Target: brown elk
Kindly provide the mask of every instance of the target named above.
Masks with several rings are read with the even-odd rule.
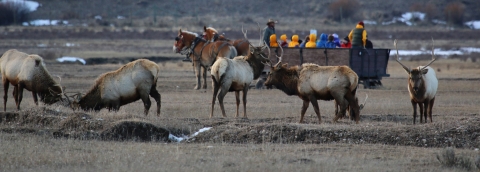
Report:
[[[218,41],[225,41],[229,43],[234,46],[237,51],[237,55],[241,56],[245,56],[248,55],[249,51],[250,44],[248,40],[246,39],[240,39],[232,40],[225,38],[225,36],[224,35],[220,35],[217,30],[211,27],[208,27],[204,26],[204,36],[206,40],[211,42]]]
[[[20,106],[23,96],[23,90],[26,89],[32,92],[32,94],[35,104],[38,105],[38,99],[37,94],[40,98],[40,100],[46,104],[52,104],[62,99],[63,89],[60,84],[55,81],[49,73],[44,63],[43,58],[37,55],[29,55],[14,49],[10,49],[4,53],[0,60],[0,65],[2,76],[2,80],[4,88],[4,111],[6,111],[7,95],[10,83],[14,86],[13,95],[16,104],[17,110],[20,110]]]
[[[430,119],[430,122],[432,122],[432,111],[438,86],[438,80],[435,72],[430,66],[436,59],[434,53],[433,38],[432,40],[432,59],[427,65],[423,66],[418,66],[417,68],[411,69],[403,64],[399,61],[397,45],[397,40],[394,41],[394,45],[397,51],[396,56],[397,56],[396,61],[402,66],[409,76],[408,81],[408,90],[410,95],[411,103],[413,107],[413,124],[415,124],[415,120],[417,115],[417,103],[420,110],[420,123],[424,122],[422,121],[423,116],[427,124],[427,114]]]
[[[206,89],[207,85],[206,84],[207,71],[215,61],[217,57],[221,57],[232,58],[237,56],[237,52],[235,48],[227,42],[217,42],[207,43],[207,41],[201,37],[198,36],[198,34],[186,31],[183,31],[180,29],[177,37],[173,47],[174,52],[186,55],[192,60],[195,71],[196,78],[197,80],[197,84],[194,89],[200,89],[201,85],[201,72],[204,80],[202,88]],[[203,72],[200,70],[203,69]]]
[[[280,59],[278,63],[272,66],[265,85],[268,87],[274,86],[288,95],[297,95],[303,100],[303,104],[301,112],[301,117],[299,122],[303,124],[303,119],[310,102],[313,106],[314,110],[318,117],[319,123],[321,123],[321,118],[317,100],[334,100],[340,107],[340,111],[336,113],[335,117],[333,121],[337,123],[337,120],[345,115],[347,107],[351,107],[350,116],[355,119],[356,123],[359,123],[360,111],[365,105],[359,105],[356,96],[356,92],[358,84],[358,77],[356,73],[347,66],[320,66],[315,64],[307,63],[300,66],[295,66],[288,68],[286,64],[282,64]]]
[[[128,63],[117,70],[105,73],[99,76],[96,80],[92,88],[83,96],[78,96],[71,104],[72,108],[76,109],[80,108],[86,111],[93,110],[98,111],[104,108],[111,110],[118,111],[121,106],[141,99],[145,107],[144,114],[148,115],[151,104],[149,96],[153,97],[157,104],[157,115],[160,115],[161,101],[161,96],[156,89],[157,81],[159,76],[160,68],[157,64],[146,59],[141,59]]]
[[[241,90],[243,93],[243,97],[244,117],[247,118],[246,109],[246,102],[247,92],[249,88],[250,83],[255,79],[259,78],[264,68],[264,63],[270,62],[267,55],[266,56],[263,50],[269,46],[264,45],[254,46],[249,43],[250,49],[249,47],[250,53],[246,56],[238,56],[233,59],[220,58],[213,64],[211,72],[213,89],[213,94],[210,118],[214,116],[213,115],[214,107],[217,95],[222,113],[223,116],[226,117],[223,101],[226,94],[230,91],[235,91],[236,101],[236,117],[240,116],[239,115],[239,106],[240,102],[239,93]],[[247,33],[242,30],[242,31],[246,40],[247,38]]]

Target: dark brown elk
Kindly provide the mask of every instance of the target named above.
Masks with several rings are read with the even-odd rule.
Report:
[[[197,84],[194,89],[200,89],[200,87],[204,89],[207,87],[206,82],[207,72],[208,70],[218,57],[222,57],[231,58],[237,56],[237,51],[232,45],[227,42],[217,42],[207,43],[207,41],[201,37],[198,36],[198,34],[186,31],[183,31],[180,29],[173,47],[173,51],[180,54],[185,55],[192,60],[195,71],[196,78],[197,80]],[[202,87],[201,84],[201,74],[203,74],[204,83]],[[203,72],[201,71],[203,68]]]
[[[240,102],[239,93],[241,90],[243,93],[243,97],[244,117],[247,118],[246,109],[246,98],[250,83],[255,79],[259,78],[265,66],[264,64],[270,61],[267,55],[265,55],[264,50],[268,46],[264,45],[254,46],[249,43],[250,47],[250,53],[246,56],[238,56],[233,59],[224,58],[220,58],[213,64],[211,72],[213,89],[213,94],[210,118],[213,117],[214,107],[217,95],[222,112],[222,116],[226,117],[223,101],[226,94],[230,91],[235,91],[237,109],[236,110],[236,117],[239,117],[239,106]],[[247,39],[246,33],[242,29],[245,39]]]
[[[154,62],[144,59],[140,59],[135,61],[128,63],[117,70],[105,73],[99,76],[96,80],[92,88],[83,96],[77,96],[77,99],[71,103],[72,108],[76,109],[80,108],[86,111],[94,110],[98,111],[104,108],[111,110],[118,111],[120,107],[140,99],[143,101],[144,107],[144,114],[147,116],[151,105],[150,96],[154,98],[157,104],[157,115],[160,115],[161,101],[161,96],[156,89],[157,82],[160,70],[159,66]]]
[[[246,39],[239,39],[233,40],[227,39],[224,35],[220,35],[217,30],[211,27],[208,27],[204,26],[204,36],[206,40],[211,42],[218,41],[225,41],[229,43],[234,46],[237,51],[237,55],[241,56],[245,56],[248,55],[250,45],[248,40]]]
[[[287,64],[282,64],[280,60],[277,64],[272,66],[265,85],[268,87],[274,86],[288,95],[294,95],[298,96],[303,100],[303,104],[301,112],[301,117],[299,122],[303,124],[304,115],[310,103],[314,106],[314,110],[318,117],[319,123],[321,123],[321,118],[317,100],[335,100],[341,110],[335,114],[334,122],[345,115],[347,107],[351,107],[350,115],[358,124],[360,117],[360,111],[364,105],[359,105],[356,96],[356,92],[358,84],[358,77],[356,73],[347,66],[320,66],[315,64],[307,63],[300,66],[287,67]]]
[[[10,83],[14,86],[13,95],[16,104],[17,110],[20,110],[20,106],[23,96],[23,90],[26,89],[32,92],[32,94],[35,104],[38,105],[38,96],[40,100],[46,104],[52,104],[62,99],[63,89],[60,84],[55,81],[49,73],[44,63],[43,58],[37,55],[29,55],[14,49],[10,49],[4,53],[0,60],[0,65],[2,76],[2,80],[4,88],[4,111],[6,111],[7,95]]]
[[[413,107],[413,124],[415,124],[415,120],[417,115],[417,103],[420,110],[420,123],[424,122],[422,121],[423,116],[427,124],[427,115],[430,119],[430,122],[432,122],[432,111],[438,86],[438,80],[435,72],[433,68],[429,67],[436,59],[434,53],[433,38],[432,40],[432,59],[427,65],[423,66],[418,66],[417,68],[411,69],[403,64],[399,61],[397,45],[397,41],[395,39],[394,44],[397,52],[396,55],[397,56],[396,60],[404,69],[408,75],[408,90],[410,95],[411,103]]]

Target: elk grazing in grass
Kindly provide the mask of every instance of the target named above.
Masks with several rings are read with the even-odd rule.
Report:
[[[0,60],[0,67],[2,75],[2,80],[4,88],[4,111],[6,111],[7,95],[10,83],[14,86],[13,95],[16,104],[17,110],[20,110],[20,106],[23,96],[23,90],[26,89],[32,92],[32,94],[35,104],[38,105],[38,99],[37,94],[40,98],[40,100],[46,104],[52,104],[62,99],[63,89],[60,84],[55,81],[49,73],[44,63],[43,58],[37,55],[29,55],[14,49],[10,49],[4,53]]]
[[[243,102],[244,112],[243,114],[245,118],[247,117],[246,110],[246,102],[247,92],[249,88],[250,83],[255,79],[259,78],[264,68],[264,63],[271,62],[265,54],[264,49],[268,46],[260,44],[257,48],[249,43],[250,48],[250,53],[246,56],[238,56],[233,59],[224,58],[220,58],[213,64],[211,72],[213,87],[213,94],[210,118],[213,117],[214,107],[217,95],[218,95],[218,98],[223,117],[226,117],[223,101],[226,94],[230,91],[235,91],[237,109],[236,110],[236,117],[240,116],[239,115],[239,105],[240,103],[239,92],[243,90]],[[247,39],[247,35],[242,29],[245,39]]]
[[[211,42],[218,41],[225,41],[229,43],[234,46],[237,51],[237,55],[241,56],[245,56],[248,55],[250,45],[248,40],[246,39],[240,39],[232,40],[225,38],[225,36],[224,35],[220,35],[217,30],[211,27],[208,27],[204,26],[204,35],[206,40]]]
[[[183,55],[187,55],[188,58],[192,59],[193,64],[197,81],[197,85],[193,89],[200,89],[200,87],[206,89],[207,85],[206,83],[207,71],[215,61],[219,57],[233,58],[237,55],[237,51],[232,45],[227,42],[217,42],[207,43],[207,41],[201,37],[198,36],[198,34],[186,31],[183,31],[180,29],[173,47],[173,51],[176,53],[179,53]],[[204,83],[201,87],[201,74],[203,74]],[[203,72],[200,71],[203,69]]]
[[[303,100],[303,104],[301,112],[301,117],[299,122],[303,124],[303,119],[310,102],[313,106],[314,110],[318,117],[319,123],[321,123],[321,118],[317,100],[335,100],[335,107],[340,106],[340,112],[336,110],[336,114],[333,121],[337,122],[338,119],[344,116],[348,107],[350,108],[350,116],[358,123],[359,121],[360,111],[364,106],[364,104],[359,105],[356,96],[356,92],[358,84],[358,77],[356,73],[347,66],[320,66],[315,64],[307,63],[300,66],[295,66],[288,68],[286,64],[282,64],[280,59],[278,63],[272,66],[265,85],[268,87],[274,86],[288,95],[297,95]]]
[[[410,96],[411,101],[413,108],[413,124],[415,124],[417,113],[417,103],[420,110],[420,123],[424,122],[422,121],[423,116],[427,124],[427,114],[430,119],[430,122],[432,122],[432,111],[438,86],[438,82],[435,71],[429,65],[433,63],[436,59],[434,53],[433,38],[432,40],[432,59],[427,65],[423,66],[418,66],[417,68],[411,69],[403,64],[399,61],[397,45],[397,41],[395,39],[394,44],[397,52],[396,55],[397,56],[396,61],[402,66],[409,76],[408,81],[408,89]]]
[[[96,80],[92,88],[83,96],[77,96],[75,100],[71,104],[72,108],[76,109],[80,108],[87,111],[92,110],[98,111],[104,108],[111,110],[118,111],[121,106],[142,99],[144,106],[144,114],[148,115],[151,104],[149,96],[153,97],[157,104],[157,115],[160,115],[161,101],[161,96],[156,89],[157,81],[159,76],[160,68],[157,64],[146,59],[140,59],[132,62],[128,63],[117,70],[105,73],[99,76]]]

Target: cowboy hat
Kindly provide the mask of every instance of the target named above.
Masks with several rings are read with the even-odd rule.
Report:
[[[278,23],[278,21],[271,19],[270,18],[267,22],[267,26],[269,23]]]

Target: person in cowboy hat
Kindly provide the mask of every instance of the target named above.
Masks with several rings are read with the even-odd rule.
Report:
[[[348,36],[352,46],[352,48],[365,48],[366,44],[367,37],[367,33],[364,27],[364,25],[363,21],[361,21],[357,23],[356,28],[355,28],[350,32]]]
[[[263,30],[263,41],[267,44],[265,45],[270,45],[270,36],[273,34],[275,34],[275,23],[279,22],[272,19],[270,19],[268,20],[266,25],[267,25]]]

